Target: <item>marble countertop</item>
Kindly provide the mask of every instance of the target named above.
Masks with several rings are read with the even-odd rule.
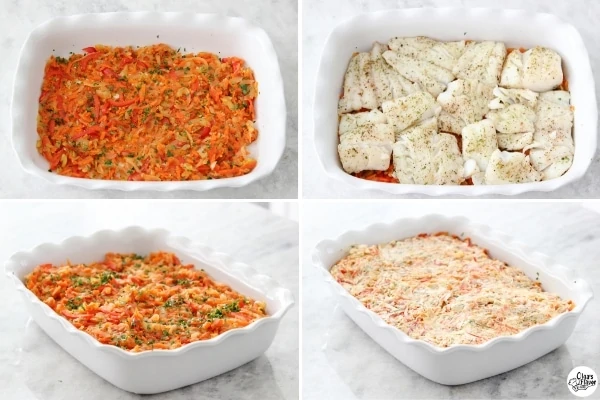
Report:
[[[303,144],[302,163],[305,167],[302,176],[302,190],[304,198],[418,198],[424,195],[394,195],[378,191],[363,191],[328,177],[321,167],[313,144],[313,102],[316,79],[320,57],[328,35],[334,26],[353,15],[366,12],[396,8],[427,7],[444,6],[465,7],[517,8],[556,14],[579,29],[589,53],[592,67],[595,72],[600,71],[600,53],[594,50],[600,47],[600,37],[598,29],[600,22],[600,2],[592,0],[553,1],[539,0],[504,0],[500,2],[496,0],[400,0],[396,1],[380,0],[339,0],[335,1],[303,0],[303,41],[302,136]],[[523,194],[515,197],[530,198],[600,198],[600,157],[597,152],[584,178],[550,193],[535,192]],[[596,83],[596,95],[600,100],[600,86]]]
[[[137,201],[117,204],[110,202],[69,203],[5,202],[0,209],[0,218],[3,227],[0,231],[0,260],[6,260],[15,252],[49,241],[59,241],[68,236],[89,234],[99,229],[124,227],[130,225],[142,225],[150,228],[162,227],[174,233],[203,242],[219,251],[225,252],[270,276],[292,291],[297,303],[283,318],[274,341],[266,353],[246,365],[212,379],[180,389],[153,396],[151,398],[170,400],[183,399],[273,399],[297,399],[299,388],[298,366],[299,358],[299,340],[298,223],[275,216],[267,210],[251,204],[235,203],[218,204],[189,202],[163,203]],[[84,392],[87,400],[128,400],[142,397],[118,389],[84,367],[55,343],[30,319],[20,296],[2,271],[0,277],[0,398],[8,400],[79,400]]]
[[[118,0],[96,1],[62,0],[1,0],[0,5],[0,51],[3,55],[3,61],[0,65],[0,172],[0,198],[245,198],[265,198],[269,199],[298,198],[298,67],[298,43],[297,20],[298,8],[296,0],[263,0],[259,2],[242,2],[235,0],[210,1],[206,0]],[[275,171],[267,177],[242,188],[226,188],[203,192],[184,191],[170,192],[123,192],[114,190],[92,191],[81,188],[55,185],[28,174],[20,166],[11,145],[11,134],[10,109],[13,81],[20,50],[29,32],[36,26],[52,17],[84,13],[122,11],[181,11],[199,13],[214,13],[242,17],[263,28],[270,37],[277,53],[283,78],[287,110],[286,149]]]
[[[600,215],[575,203],[503,203],[476,202],[422,201],[416,202],[364,204],[346,203],[341,204],[305,202],[303,209],[302,257],[303,329],[302,349],[303,371],[303,395],[304,399],[457,399],[498,398],[575,398],[569,392],[566,382],[568,373],[576,366],[585,365],[600,373],[600,299],[600,271],[597,261],[600,257]],[[572,268],[592,286],[597,296],[587,306],[570,338],[563,346],[535,361],[503,374],[469,384],[451,387],[429,381],[399,362],[376,343],[346,316],[310,261],[312,249],[319,241],[336,237],[349,229],[360,228],[376,222],[390,221],[401,217],[418,216],[431,213],[466,216],[475,222],[487,224],[516,238],[527,245],[553,257],[560,263]],[[596,391],[590,398],[600,398],[600,392]]]

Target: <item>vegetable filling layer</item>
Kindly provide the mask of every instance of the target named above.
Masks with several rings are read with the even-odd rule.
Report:
[[[68,59],[53,56],[47,61],[39,101],[37,150],[49,162],[49,171],[68,176],[94,179],[144,181],[170,181],[199,180],[232,177],[249,173],[256,165],[246,147],[256,140],[254,101],[259,91],[252,70],[246,66],[243,60],[235,57],[222,58],[210,53],[186,54],[161,44],[140,48],[99,46],[84,48],[85,54],[74,54]]]
[[[41,300],[79,329],[89,334],[102,343],[114,345],[135,352],[157,349],[173,349],[195,341],[210,339],[234,328],[241,328],[266,315],[264,303],[247,298],[226,285],[214,282],[203,270],[196,270],[192,264],[183,265],[173,253],[159,252],[146,255],[106,253],[104,261],[87,264],[54,266],[50,264],[44,264],[37,267],[25,279],[26,286]]]

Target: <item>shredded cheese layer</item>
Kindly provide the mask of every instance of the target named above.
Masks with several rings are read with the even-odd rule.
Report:
[[[486,250],[471,243],[470,239],[462,239],[445,233],[431,235],[424,234],[414,237],[374,246],[360,245],[353,246],[347,255],[331,268],[331,274],[347,291],[389,324],[396,327],[413,338],[423,340],[440,347],[447,347],[458,344],[481,344],[497,337],[513,335],[532,326],[545,323],[557,315],[572,310],[575,306],[572,301],[561,299],[558,295],[543,291],[540,282],[531,279],[518,269],[498,260],[491,258]]]

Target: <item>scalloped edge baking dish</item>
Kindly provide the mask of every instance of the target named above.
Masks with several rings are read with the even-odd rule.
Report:
[[[88,189],[147,190],[165,191],[180,190],[191,190],[202,191],[223,187],[238,187],[247,185],[272,173],[280,159],[285,148],[286,110],[282,78],[276,53],[270,39],[264,30],[243,19],[211,14],[177,13],[173,12],[117,12],[109,13],[85,14],[54,18],[36,27],[30,34],[22,48],[14,83],[12,102],[12,137],[13,147],[22,166],[27,172],[53,183],[80,186]],[[258,140],[247,148],[258,162],[254,170],[243,176],[211,180],[184,181],[144,182],[116,181],[68,177],[48,172],[48,162],[36,151],[38,103],[46,60],[52,55],[69,57],[69,52],[81,52],[82,48],[96,44],[119,46],[156,44],[160,42],[168,44],[175,48],[185,48],[188,52],[209,51],[224,57],[235,56],[243,58],[254,71],[260,92],[256,100],[256,125],[259,132]]]
[[[598,118],[594,80],[587,50],[579,33],[572,25],[551,14],[530,12],[523,10],[507,10],[483,8],[415,8],[375,12],[357,15],[337,25],[330,34],[322,53],[314,96],[314,144],[322,167],[328,176],[363,190],[375,189],[393,194],[403,194],[416,193],[433,196],[444,195],[463,195],[472,196],[493,194],[514,195],[531,191],[551,191],[581,178],[587,170],[596,151],[597,122]],[[415,185],[374,182],[354,177],[343,171],[337,152],[338,137],[337,132],[338,124],[337,105],[347,64],[352,54],[357,51],[368,51],[374,41],[387,42],[391,37],[425,35],[441,40],[489,40],[502,41],[512,47],[547,46],[559,52],[563,59],[563,64],[575,108],[573,133],[575,142],[574,164],[562,177],[547,181],[521,184],[469,186]]]
[[[71,237],[57,244],[44,243],[29,251],[16,253],[6,262],[5,271],[20,293],[30,314],[37,324],[60,346],[85,366],[112,384],[124,390],[140,394],[153,394],[175,389],[208,379],[238,367],[256,358],[265,352],[272,343],[282,317],[294,303],[292,293],[267,276],[261,274],[246,264],[234,261],[231,257],[185,238],[171,235],[168,231],[161,229],[149,230],[135,226],[116,231],[103,230],[86,237],[79,236]],[[86,333],[82,332],[40,300],[23,284],[22,279],[38,265],[45,263],[63,263],[68,259],[75,263],[101,260],[106,252],[133,252],[144,254],[160,249],[175,252],[184,263],[193,263],[196,268],[204,268],[211,277],[246,295],[266,302],[268,317],[262,318],[243,328],[230,330],[210,340],[194,342],[173,350],[158,350],[135,353],[128,352],[115,346],[102,344]]]
[[[456,385],[468,383],[489,377],[517,368],[542,356],[562,345],[572,333],[578,319],[587,304],[594,296],[588,283],[576,276],[574,272],[556,263],[549,257],[533,250],[506,235],[483,225],[473,223],[463,217],[448,217],[440,215],[430,215],[419,218],[402,218],[388,224],[373,224],[361,230],[348,231],[336,239],[320,241],[312,252],[312,260],[337,299],[341,307],[350,318],[377,343],[406,366],[428,379],[446,385]],[[539,280],[545,289],[575,302],[576,306],[572,311],[559,315],[546,323],[529,328],[515,335],[499,337],[480,345],[456,345],[446,348],[440,348],[422,340],[413,339],[395,327],[388,325],[376,314],[368,309],[333,279],[329,272],[330,268],[347,253],[347,249],[354,244],[379,244],[424,233],[433,233],[443,231],[473,239],[474,243],[488,249],[492,256],[519,268],[530,278]]]

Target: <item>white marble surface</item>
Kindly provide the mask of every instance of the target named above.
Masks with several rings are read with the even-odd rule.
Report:
[[[235,203],[147,202],[139,200],[134,202],[44,202],[3,202],[0,208],[0,260],[6,260],[15,252],[49,241],[59,241],[68,236],[89,234],[99,229],[124,227],[132,224],[150,227],[162,227],[174,233],[203,242],[219,251],[225,252],[267,274],[292,291],[297,303],[282,320],[274,342],[264,355],[239,368],[209,380],[180,389],[150,397],[164,400],[187,399],[297,399],[299,395],[298,358],[299,344],[298,223],[275,216],[263,208],[251,204]],[[125,400],[142,398],[112,386],[79,363],[49,338],[29,317],[20,296],[2,271],[0,275],[0,380],[0,400],[78,400],[84,398],[91,400]]]
[[[298,126],[298,90],[298,47],[297,18],[298,8],[296,0],[260,0],[243,2],[236,0],[108,0],[100,1],[62,0],[0,0],[0,52],[3,56],[0,65],[0,172],[0,198],[242,198],[246,199],[259,198],[274,199],[298,197]],[[20,50],[29,32],[36,26],[52,17],[84,13],[114,11],[179,11],[201,13],[219,13],[225,15],[242,17],[263,28],[270,37],[277,53],[283,78],[287,110],[286,150],[275,171],[267,177],[242,188],[227,188],[204,192],[183,191],[163,193],[153,192],[90,191],[82,188],[53,185],[39,178],[29,175],[20,167],[11,145],[10,103],[14,76]]]
[[[575,398],[568,391],[566,383],[568,374],[573,367],[583,364],[600,373],[600,270],[597,263],[600,258],[600,215],[575,203],[508,203],[435,201],[426,202],[378,203],[325,203],[305,202],[303,207],[302,250],[303,335],[302,339],[303,381],[303,399],[454,399]],[[596,295],[581,316],[573,334],[565,344],[547,355],[522,367],[497,376],[469,384],[451,387],[429,381],[403,365],[378,345],[345,315],[310,261],[311,251],[320,240],[334,238],[348,230],[398,218],[424,215],[431,213],[466,216],[475,222],[482,223],[509,234],[530,246],[555,258],[559,263],[572,268],[591,285]],[[600,398],[600,391],[596,392],[591,398]]]
[[[317,71],[320,58],[327,36],[334,26],[353,15],[371,11],[400,8],[443,6],[466,7],[518,8],[555,14],[574,25],[580,32],[590,55],[592,69],[596,72],[600,71],[600,54],[596,51],[600,45],[600,2],[595,0],[572,0],[568,1],[552,0],[401,0],[394,1],[383,0],[303,0],[303,30],[302,35],[303,45],[302,130],[303,149],[302,160],[303,169],[302,178],[302,190],[304,198],[398,198],[402,196],[376,191],[363,191],[341,182],[329,178],[320,167],[312,138],[313,133],[313,101]],[[516,197],[537,198],[600,198],[600,158],[597,152],[589,169],[581,180],[549,193],[528,193]],[[596,82],[596,95],[600,98],[599,82]],[[417,198],[423,195],[407,195],[406,198]]]

